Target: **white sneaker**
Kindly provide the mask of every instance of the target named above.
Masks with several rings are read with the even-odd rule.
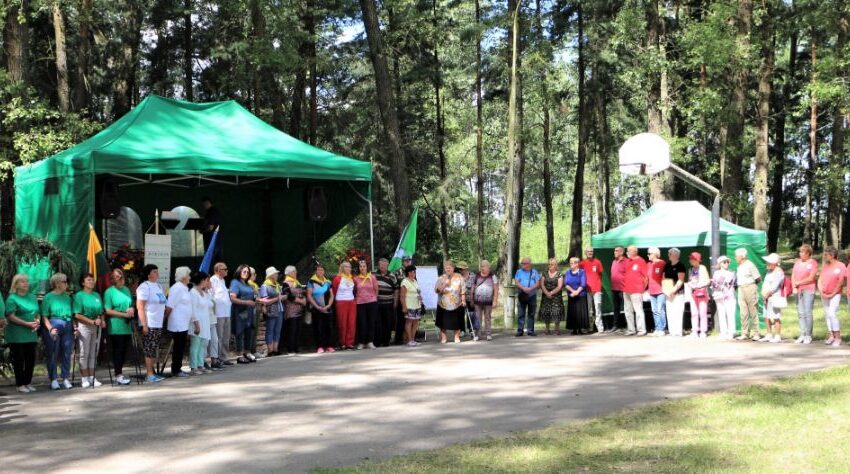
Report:
[[[708,337],[706,333],[700,333],[699,336],[700,339],[707,339],[707,337]]]
[[[800,335],[794,342],[797,344],[802,344],[805,339],[805,336]]]
[[[50,386],[51,390],[58,390],[61,388],[59,383],[58,380],[54,379],[51,383]]]
[[[781,343],[782,341],[781,337],[779,334],[775,334],[771,342],[776,343]]]
[[[487,337],[486,335],[486,340],[488,341],[492,341],[492,337],[493,336],[489,335]]]
[[[16,390],[21,393],[30,393],[30,391],[28,387],[26,386],[18,386]]]
[[[371,350],[374,349],[376,349],[376,347],[372,342],[368,343],[366,347]]]
[[[36,388],[31,385],[27,385],[26,387],[28,388],[30,392],[35,392],[37,391]]]
[[[73,388],[73,386],[70,380],[66,379],[64,379],[62,385],[65,389],[69,389]]]
[[[802,344],[807,345],[812,343],[812,338],[808,336],[806,336],[802,343]]]
[[[693,331],[686,337],[692,338],[696,338],[700,335],[697,332]]]
[[[759,339],[758,338],[758,342],[771,342],[773,341],[773,337],[771,334],[767,334]]]
[[[842,340],[839,338],[835,338],[833,342],[830,345],[833,347],[837,347],[841,346]],[[33,391],[35,390],[30,386],[29,388]]]
[[[82,378],[81,387],[84,388],[88,388],[92,385],[91,384],[88,377],[84,377]]]
[[[360,350],[364,349],[364,345],[362,344],[358,344],[357,343],[356,350]]]
[[[479,337],[478,336],[474,336],[473,339],[473,341],[477,341],[475,342],[479,341]]]
[[[632,331],[628,331],[623,334],[626,336],[632,336],[636,334],[636,332]]]
[[[117,377],[116,382],[120,385],[128,385],[130,384],[130,380],[127,378],[123,376],[123,374]]]
[[[92,383],[93,387],[98,387],[102,386],[102,383],[96,379],[97,378],[92,377]]]

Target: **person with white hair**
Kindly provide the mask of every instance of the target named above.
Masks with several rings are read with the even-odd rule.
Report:
[[[736,330],[736,307],[735,290],[736,280],[735,273],[729,270],[730,258],[724,255],[719,257],[717,261],[717,268],[712,276],[711,284],[712,296],[716,304],[716,313],[717,323],[721,339],[730,340],[734,338]]]
[[[664,277],[664,270],[667,263],[661,258],[661,251],[656,247],[652,247],[648,249],[649,264],[647,266],[648,288],[654,323],[654,330],[651,336],[665,336],[667,327],[666,306],[666,297],[662,285]]]
[[[476,275],[472,290],[474,303],[476,312],[479,316],[482,331],[481,335],[488,341],[492,340],[492,313],[493,307],[498,305],[499,288],[497,276],[492,273],[491,268],[491,263],[487,260],[481,260],[479,263],[479,271]]]
[[[667,323],[669,335],[679,337],[683,336],[683,318],[685,298],[684,292],[687,269],[680,259],[681,251],[676,247],[668,249],[668,260],[664,270],[664,278],[662,281],[662,286],[663,290],[666,295],[665,310],[667,318]]]
[[[643,308],[643,294],[647,287],[647,265],[643,258],[638,254],[638,250],[636,246],[629,246],[627,249],[627,258],[628,262],[623,282],[624,302],[627,326],[626,336],[636,335],[641,336],[646,335],[646,329],[645,314]]]
[[[748,251],[744,248],[739,248],[735,250],[735,258],[738,264],[736,272],[736,278],[738,286],[738,302],[740,311],[741,329],[741,334],[736,340],[744,340],[751,339],[754,341],[760,340],[757,303],[758,297],[758,288],[757,284],[761,280],[761,276],[757,268],[748,258]]]
[[[285,346],[288,355],[298,354],[299,350],[299,346],[302,321],[306,313],[307,302],[305,286],[301,284],[297,278],[297,271],[296,267],[292,265],[287,265],[284,270],[285,279],[282,285],[282,291],[285,296],[284,327]]]
[[[167,327],[168,332],[173,342],[171,372],[171,377],[186,377],[189,375],[181,370],[185,353],[189,327],[193,309],[188,286],[191,276],[191,271],[188,267],[182,266],[175,269],[175,283],[170,288],[166,305]]]

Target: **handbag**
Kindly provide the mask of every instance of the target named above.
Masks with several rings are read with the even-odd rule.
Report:
[[[771,306],[775,309],[782,309],[788,307],[788,302],[786,297],[779,294],[774,294],[769,300]]]
[[[703,298],[707,297],[707,289],[704,287],[700,288],[696,288],[692,289],[692,297],[695,298]]]

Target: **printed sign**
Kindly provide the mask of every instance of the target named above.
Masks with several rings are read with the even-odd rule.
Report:
[[[144,258],[145,264],[152,264],[157,266],[159,271],[159,278],[158,282],[165,293],[170,286],[172,243],[170,235],[163,235],[145,234]]]

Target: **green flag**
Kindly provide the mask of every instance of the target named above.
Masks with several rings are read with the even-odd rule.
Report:
[[[415,207],[411,215],[410,221],[403,231],[398,245],[388,268],[389,271],[394,271],[402,267],[402,259],[406,257],[411,259],[415,253],[418,213],[418,207]]]

